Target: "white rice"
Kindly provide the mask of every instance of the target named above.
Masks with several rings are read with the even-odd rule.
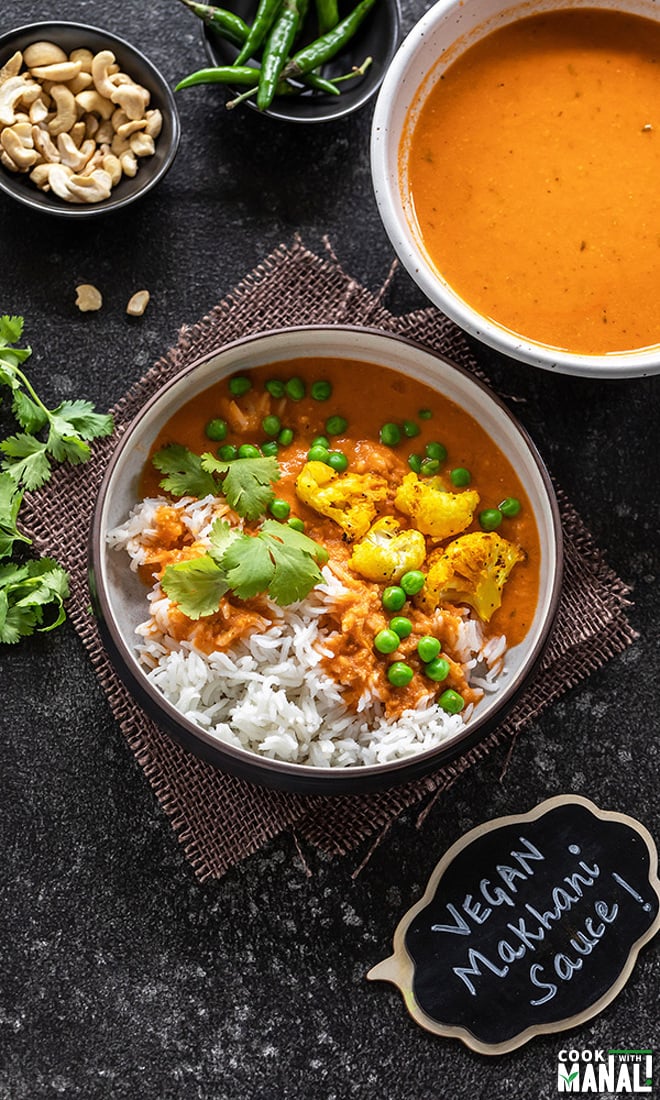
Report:
[[[331,633],[321,620],[345,589],[327,566],[323,570],[324,581],[304,600],[283,609],[272,603],[273,624],[262,633],[254,633],[238,641],[226,652],[203,653],[189,641],[178,642],[169,634],[170,601],[156,583],[148,596],[151,616],[137,628],[137,653],[148,678],[183,715],[222,741],[274,759],[324,767],[342,767],[385,763],[409,757],[438,745],[460,731],[474,710],[471,704],[459,715],[447,715],[429,696],[394,720],[386,720],[381,702],[366,683],[356,713],[344,703],[342,687],[322,667],[323,656],[333,656],[326,646]],[[145,500],[133,510],[128,520],[108,534],[109,546],[129,553],[132,570],[143,564],[156,533],[154,523],[155,510],[165,504],[176,509],[194,539],[204,543],[214,520],[226,511],[224,504],[211,496],[200,501],[184,498],[174,503],[156,497]],[[459,629],[457,660],[462,662],[469,684],[481,693],[496,691],[499,679],[504,673],[505,637],[484,639],[481,624],[466,615]]]

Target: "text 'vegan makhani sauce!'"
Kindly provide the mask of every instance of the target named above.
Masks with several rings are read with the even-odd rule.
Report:
[[[660,220],[657,197],[660,178],[660,23],[615,11],[566,9],[528,17],[493,31],[458,57],[435,82],[401,142],[401,163],[414,229],[433,266],[468,304],[496,323],[531,341],[577,353],[598,355],[654,346],[660,342]]]

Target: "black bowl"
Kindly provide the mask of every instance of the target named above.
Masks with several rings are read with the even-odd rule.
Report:
[[[398,46],[400,38],[400,19],[399,0],[379,0],[355,35],[333,59],[324,65],[320,75],[329,80],[344,75],[371,57],[373,61],[364,75],[342,83],[340,96],[326,95],[303,88],[297,96],[275,98],[271,106],[263,114],[279,120],[304,123],[324,122],[341,118],[363,107],[377,92]],[[213,66],[231,65],[238,54],[238,49],[219,35],[210,25],[202,24],[206,55]],[[232,9],[249,24],[255,16],[256,0],[237,0]],[[313,40],[318,35],[313,14],[309,14],[306,19],[297,48]],[[340,3],[340,16],[346,15],[353,5]],[[253,110],[259,111],[254,100],[245,100]],[[231,90],[236,96],[246,89],[237,87]]]
[[[137,173],[133,178],[123,176],[109,198],[94,204],[72,204],[54,194],[41,191],[23,174],[15,174],[0,164],[0,190],[33,209],[64,217],[88,218],[123,208],[151,190],[163,177],[173,162],[180,141],[180,128],[178,114],[172,93],[163,76],[141,52],[127,42],[108,31],[81,23],[51,21],[26,25],[0,35],[0,68],[16,50],[24,51],[30,43],[41,41],[52,41],[68,53],[76,48],[88,48],[95,52],[110,48],[124,71],[151,93],[150,108],[160,109],[163,118],[162,129],[156,141],[155,154],[141,159]]]

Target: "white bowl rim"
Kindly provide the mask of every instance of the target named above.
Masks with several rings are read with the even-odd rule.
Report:
[[[528,340],[483,316],[476,311],[433,271],[422,250],[415,243],[399,198],[398,179],[393,179],[388,168],[388,153],[392,140],[400,141],[401,133],[391,134],[390,119],[402,89],[408,82],[406,76],[423,41],[448,14],[464,8],[464,0],[437,0],[412,28],[400,46],[386,74],[377,98],[371,127],[370,150],[372,185],[380,217],[395,252],[412,278],[432,303],[440,308],[466,332],[502,354],[545,370],[585,377],[605,379],[644,377],[660,373],[660,345],[648,350],[643,349],[596,355],[572,353]],[[527,0],[518,0],[522,16],[534,14]],[[600,7],[600,0],[577,0],[578,6]],[[418,75],[412,100],[427,74]],[[514,11],[518,5],[512,1],[507,11]]]
[[[556,620],[563,576],[563,535],[558,505],[549,473],[528,432],[501,399],[479,378],[441,353],[410,338],[369,326],[341,325],[299,325],[253,333],[224,344],[204,354],[165,383],[147,401],[121,435],[106,468],[99,490],[90,532],[90,588],[101,633],[120,676],[152,715],[155,710],[164,716],[166,729],[190,748],[190,741],[226,759],[228,771],[232,760],[241,771],[255,771],[254,781],[278,786],[277,777],[288,776],[295,788],[306,783],[310,793],[315,785],[327,793],[329,786],[356,788],[371,779],[382,785],[405,781],[407,767],[418,772],[433,770],[425,763],[437,758],[439,768],[448,756],[452,760],[496,728],[533,677],[549,641]],[[451,372],[457,372],[496,407],[525,448],[545,494],[548,541],[553,547],[546,617],[541,623],[535,644],[524,657],[512,683],[499,688],[490,712],[481,717],[478,712],[455,736],[430,749],[407,758],[384,763],[343,767],[323,767],[263,758],[255,752],[223,743],[174,708],[145,676],[114,615],[112,601],[107,590],[104,557],[108,552],[105,535],[107,503],[111,497],[115,470],[124,452],[135,442],[143,417],[166,398],[170,391],[210,361],[271,340],[287,342],[292,333],[326,333],[331,340],[342,334],[384,340],[429,357]],[[344,357],[374,362],[362,348],[359,353],[346,350]],[[178,730],[185,731],[185,738],[178,738]],[[250,370],[244,363],[240,370]],[[461,750],[452,752],[456,744]]]

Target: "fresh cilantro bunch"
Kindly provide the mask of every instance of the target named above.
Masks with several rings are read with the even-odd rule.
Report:
[[[89,441],[112,432],[112,417],[95,413],[93,405],[86,401],[65,401],[52,410],[48,409],[39,398],[21,367],[31,353],[31,349],[13,347],[22,336],[23,317],[0,315],[0,384],[9,387],[12,396],[11,407],[22,431],[0,442],[0,559],[12,558],[17,545],[29,545],[31,540],[19,530],[18,519],[24,490],[38,489],[51,477],[52,464],[66,461],[76,464],[87,461],[91,453]],[[67,573],[59,564],[49,557],[20,563],[12,560],[0,564],[0,643],[14,643],[37,630],[49,631],[61,624],[65,617],[63,602],[69,594]]]
[[[16,484],[28,490],[38,489],[50,478],[53,462],[67,462],[78,464],[87,461],[91,453],[89,441],[112,433],[113,424],[111,416],[96,413],[92,404],[87,401],[64,401],[51,411],[40,399],[20,366],[31,354],[31,349],[11,347],[22,337],[23,317],[0,316],[0,385],[8,386],[12,393],[12,410],[23,431],[0,442],[0,450],[3,455],[1,465],[11,476]]]
[[[326,550],[304,534],[274,520],[266,519],[254,536],[238,531],[223,520],[216,520],[211,530],[209,551],[203,556],[167,566],[161,579],[161,586],[169,598],[173,600],[184,614],[195,620],[218,610],[222,597],[230,590],[242,600],[266,592],[281,606],[303,599],[315,585],[323,580],[320,566],[329,559]]]

